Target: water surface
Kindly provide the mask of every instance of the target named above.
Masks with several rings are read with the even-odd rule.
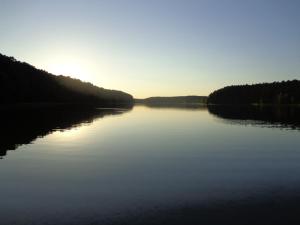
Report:
[[[253,204],[261,199],[295,199],[299,197],[298,191],[300,187],[300,139],[298,113],[299,109],[287,110],[259,109],[244,111],[240,109],[208,108],[154,108],[138,106],[130,110],[111,110],[74,111],[6,112],[1,112],[1,135],[0,152],[2,156],[0,162],[1,224],[127,224],[158,224],[160,215],[173,215],[165,218],[172,224],[177,224],[172,219],[179,209],[198,209],[197,213],[187,214],[184,218],[206,218],[217,215],[202,214],[201,209],[217,206],[223,208],[232,207],[236,204]],[[285,208],[292,202],[283,200],[278,202]],[[238,218],[235,224],[241,224]]]

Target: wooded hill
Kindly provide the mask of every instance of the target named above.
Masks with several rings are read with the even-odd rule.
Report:
[[[152,97],[144,99],[135,99],[136,104],[137,103],[151,105],[180,105],[199,104],[206,104],[207,98],[208,97],[202,96],[177,96],[175,97]]]
[[[286,81],[269,83],[265,83],[249,85],[243,85],[229,86],[215,91],[209,95],[208,100],[208,104],[229,104],[234,105],[241,104],[250,105],[265,105],[269,104],[276,105],[289,105],[300,104],[300,81],[296,80],[291,81]]]
[[[80,80],[61,75],[59,76],[54,75],[43,70],[38,69],[27,63],[18,61],[14,58],[0,54],[0,104],[3,103],[70,103],[91,104],[97,106],[125,106],[133,104],[133,97],[126,93],[114,90],[109,90],[95,86],[90,83],[84,82]]]

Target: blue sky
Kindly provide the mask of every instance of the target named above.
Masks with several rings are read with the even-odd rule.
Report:
[[[18,0],[0,0],[0,52],[54,73],[67,75],[91,82],[102,87],[127,91],[136,97],[184,95],[207,95],[212,91],[227,85],[294,79],[300,79],[300,1],[286,0],[158,0],[68,0]]]

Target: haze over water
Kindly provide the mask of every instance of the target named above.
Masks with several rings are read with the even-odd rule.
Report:
[[[15,134],[11,139],[1,139],[1,150],[8,150],[0,162],[1,192],[0,212],[1,210],[1,225],[16,224],[107,224],[134,220],[134,225],[137,220],[152,214],[158,219],[163,212],[175,210],[188,206],[207,206],[222,205],[226,208],[237,202],[246,204],[254,200],[268,198],[279,199],[292,194],[297,197],[300,184],[300,164],[299,121],[288,119],[293,114],[291,110],[286,113],[276,111],[273,118],[268,110],[269,122],[264,118],[261,109],[255,113],[256,117],[251,119],[251,115],[233,115],[229,111],[216,108],[152,108],[144,106],[135,106],[131,111],[108,110],[86,115],[82,113],[67,116],[66,122],[53,119],[48,126],[44,125],[42,133],[38,125],[28,116],[26,122],[10,118],[10,114],[2,114],[1,136],[5,138],[5,133],[14,130]],[[11,150],[13,145],[17,143],[15,151]]]

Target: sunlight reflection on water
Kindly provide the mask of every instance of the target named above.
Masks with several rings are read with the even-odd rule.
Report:
[[[58,124],[52,129],[50,125],[48,131],[33,122],[30,130],[27,125],[29,121],[15,133],[15,138],[2,139],[2,146],[12,146],[17,143],[16,151],[9,151],[0,162],[0,171],[2,200],[0,204],[2,215],[2,224],[22,224],[35,223],[42,224],[47,222],[71,224],[89,218],[96,221],[123,215],[137,214],[157,209],[162,209],[189,204],[206,204],[257,196],[282,190],[287,191],[295,189],[300,183],[300,153],[299,132],[295,130],[286,130],[256,126],[245,126],[238,123],[225,123],[210,114],[207,109],[151,108],[139,105],[130,112],[106,117],[98,113],[88,115],[89,119],[84,119],[81,113],[79,120],[74,117],[67,125],[64,120],[52,122]],[[9,123],[6,131],[12,130],[13,123]],[[69,125],[80,122],[75,128]],[[57,127],[63,130],[57,132]],[[218,112],[219,117],[224,115]],[[36,139],[37,135],[43,137]]]

